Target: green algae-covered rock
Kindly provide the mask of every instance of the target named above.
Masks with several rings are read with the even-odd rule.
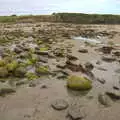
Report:
[[[28,72],[24,75],[26,76],[28,80],[34,80],[39,78],[35,73],[31,72]]]
[[[48,47],[41,47],[40,50],[40,52],[48,51]]]
[[[5,61],[4,60],[0,60],[0,67],[5,66]]]
[[[12,72],[16,70],[15,69],[18,67],[18,63],[15,61],[12,62],[7,64],[7,67],[8,71]]]
[[[87,90],[91,88],[92,88],[92,82],[86,78],[77,76],[69,76],[68,81],[67,79],[67,84],[68,88],[75,90]]]
[[[0,67],[0,77],[3,77],[1,78],[6,77],[8,76],[8,71],[6,67]]]
[[[46,66],[41,66],[36,68],[36,72],[39,74],[49,74],[49,68]]]

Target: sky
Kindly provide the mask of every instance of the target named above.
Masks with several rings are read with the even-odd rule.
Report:
[[[64,12],[87,13],[91,13],[108,14],[120,14],[120,0],[0,0],[0,15],[10,15],[15,14],[19,15],[28,14],[52,14],[53,12],[57,13],[60,12]]]

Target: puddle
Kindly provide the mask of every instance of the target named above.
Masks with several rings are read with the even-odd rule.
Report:
[[[103,42],[99,39],[92,39],[79,36],[75,37],[72,37],[72,39],[77,40],[81,40],[82,41],[94,43],[101,44]]]

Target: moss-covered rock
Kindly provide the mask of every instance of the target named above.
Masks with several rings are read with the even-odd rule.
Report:
[[[11,72],[15,71],[15,70],[18,66],[18,62],[17,61],[13,61],[13,62],[7,64],[6,66],[9,72]]]
[[[5,66],[5,61],[4,60],[0,60],[0,67]]]
[[[40,50],[40,52],[43,52],[48,51],[48,47],[41,47]]]
[[[36,68],[36,72],[39,74],[49,74],[49,68],[46,66],[41,66]]]
[[[20,67],[16,68],[16,69],[14,73],[15,76],[18,77],[24,77],[25,73],[26,75],[26,71],[25,67]]]
[[[92,82],[88,79],[83,77],[75,76],[69,76],[67,82],[67,87],[72,89],[75,90],[88,90],[88,89],[92,88]]]
[[[0,77],[3,77],[1,78],[6,77],[8,76],[8,71],[6,67],[0,67]]]
[[[34,80],[39,78],[35,73],[31,72],[28,72],[24,75],[26,76],[28,80]]]

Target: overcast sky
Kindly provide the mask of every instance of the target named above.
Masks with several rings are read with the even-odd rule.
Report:
[[[110,14],[120,14],[120,0],[0,0],[0,15],[4,15],[19,14],[50,14],[54,12],[72,12],[89,13],[93,13]]]

